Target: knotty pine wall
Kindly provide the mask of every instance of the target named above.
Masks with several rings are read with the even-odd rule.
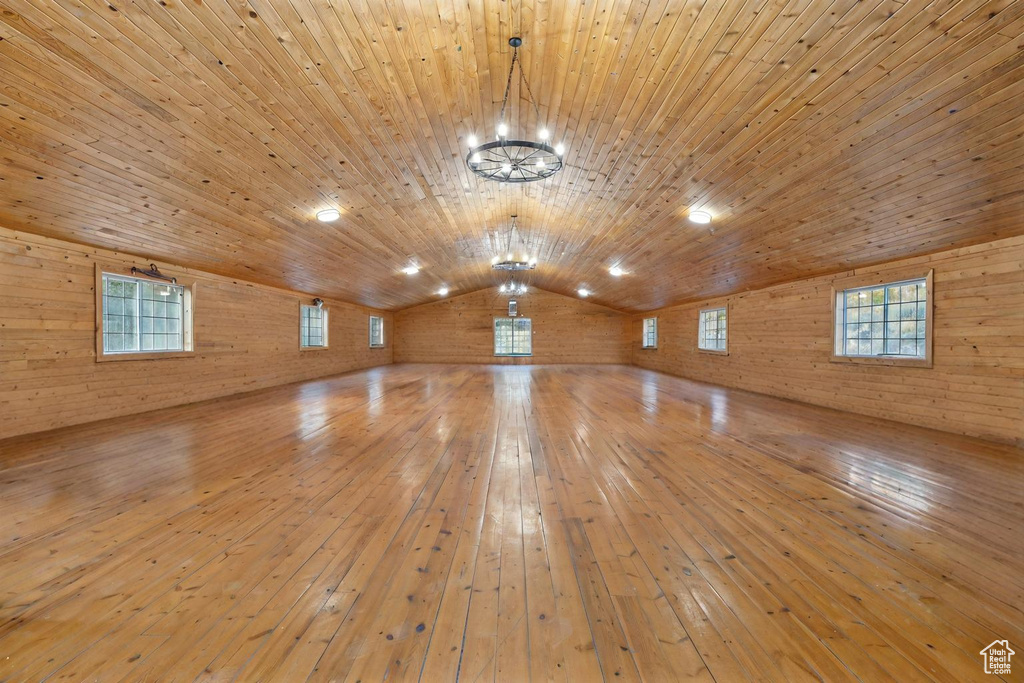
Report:
[[[1024,238],[1013,238],[830,276],[809,279],[724,298],[672,307],[635,316],[631,337],[634,365],[693,379],[1004,442],[1024,443]],[[830,363],[833,336],[831,324],[831,281],[846,277],[908,269],[934,269],[934,340],[932,368]],[[729,356],[712,355],[697,350],[698,310],[729,302]],[[640,349],[642,318],[653,315],[659,319],[659,348]]]
[[[496,288],[489,288],[399,311],[395,314],[396,340],[394,356],[397,362],[536,364],[547,363],[630,363],[629,333],[631,320],[629,315],[597,304],[533,288],[525,295],[516,297],[520,316],[531,318],[533,331],[533,357],[494,357],[493,352],[493,318],[506,316],[509,297],[499,294]]]
[[[325,298],[329,313],[329,349],[299,351],[299,302],[311,302],[312,296],[197,272],[157,262],[163,272],[197,281],[194,317],[196,354],[185,358],[95,362],[95,262],[120,264],[126,274],[131,265],[146,266],[151,261],[0,228],[0,438],[218,397],[254,389],[392,363],[393,315]],[[386,349],[368,349],[368,317],[372,313],[384,316]]]

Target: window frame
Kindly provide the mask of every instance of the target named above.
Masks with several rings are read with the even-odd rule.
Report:
[[[300,351],[320,351],[329,349],[329,309],[326,305],[320,308],[323,314],[323,345],[317,346],[306,346],[302,344],[303,334],[303,313],[305,308],[316,308],[316,306],[299,301],[299,310],[298,347]]]
[[[95,354],[96,362],[153,360],[191,357],[195,355],[196,344],[194,319],[196,295],[196,284],[194,280],[183,281],[180,277],[175,283],[137,273],[131,274],[131,268],[120,264],[102,263],[96,262],[95,267],[95,329],[96,335]],[[182,304],[182,323],[183,351],[132,351],[112,353],[105,352],[104,338],[103,279],[105,275],[123,279],[149,282],[165,285],[171,284],[182,287],[185,295]]]
[[[370,315],[368,324],[369,326],[369,348],[374,349],[386,348],[385,335],[385,325],[383,316]],[[373,334],[373,323],[374,319],[380,320],[380,335],[381,339],[380,343],[374,343]]]
[[[909,270],[889,271],[868,276],[855,276],[833,280],[830,288],[832,333],[830,352],[830,361],[837,363],[933,368],[934,293],[934,271],[930,269]],[[925,329],[925,354],[924,358],[901,356],[850,356],[838,354],[837,349],[839,338],[838,317],[839,313],[838,296],[849,290],[873,287],[887,287],[918,280],[924,280],[926,290]]]
[[[727,302],[720,305],[715,305],[707,306],[698,310],[697,351],[701,353],[723,356],[729,356],[730,330],[730,308]],[[721,310],[725,310],[725,348],[720,350],[719,349],[703,348],[700,346],[701,340],[701,329],[703,322],[703,317],[704,313],[716,312]]]
[[[641,330],[641,350],[656,350],[658,347],[659,326],[658,324],[658,316],[642,317]],[[647,345],[647,331],[646,329],[648,320],[654,320],[654,341],[652,345]]]
[[[495,316],[492,321],[493,345],[492,343],[493,356],[502,358],[511,357],[517,358],[532,357],[532,343],[533,337],[532,318],[519,316],[515,317],[509,316]],[[530,344],[530,349],[529,353],[517,353],[513,352],[507,353],[498,353],[497,344],[498,321],[507,320],[511,322],[513,334],[512,341],[513,350],[515,346],[515,323],[519,321],[526,321],[529,325],[529,332],[528,336]]]

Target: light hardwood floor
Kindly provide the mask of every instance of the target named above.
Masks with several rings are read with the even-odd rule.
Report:
[[[1024,452],[1009,447],[691,382],[627,366],[514,367],[398,365],[0,442],[0,680],[550,680],[939,680],[985,680],[979,650],[997,637],[1024,648],[1021,589],[1024,582]]]

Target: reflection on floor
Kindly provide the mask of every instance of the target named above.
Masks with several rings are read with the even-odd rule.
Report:
[[[512,367],[399,365],[0,442],[0,501],[4,521],[0,562],[0,679],[142,680],[369,680],[684,679],[968,680],[982,677],[981,648],[999,637],[1024,647],[1021,589],[1024,580],[1022,452],[1013,448],[690,382],[629,367]]]

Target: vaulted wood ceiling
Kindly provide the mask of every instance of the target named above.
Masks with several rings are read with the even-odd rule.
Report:
[[[160,0],[100,2],[1,0],[0,21],[0,225],[175,262],[212,272],[393,309],[431,300],[442,283],[455,294],[495,284],[490,266],[514,212],[539,263],[531,284],[568,294],[585,284],[597,301],[625,309],[644,309],[1024,233],[1024,2],[835,0],[512,2],[489,0]],[[545,123],[568,148],[565,171],[542,183],[510,186],[479,180],[463,164],[467,135],[492,136],[510,59],[507,39],[523,35],[522,58]],[[512,130],[537,130],[532,111],[517,108]],[[708,227],[684,219],[690,208],[708,208],[716,217]],[[315,211],[334,206],[344,211],[341,221],[321,225]],[[412,260],[424,267],[415,277],[398,272]],[[629,272],[618,280],[607,275],[613,263]]]

